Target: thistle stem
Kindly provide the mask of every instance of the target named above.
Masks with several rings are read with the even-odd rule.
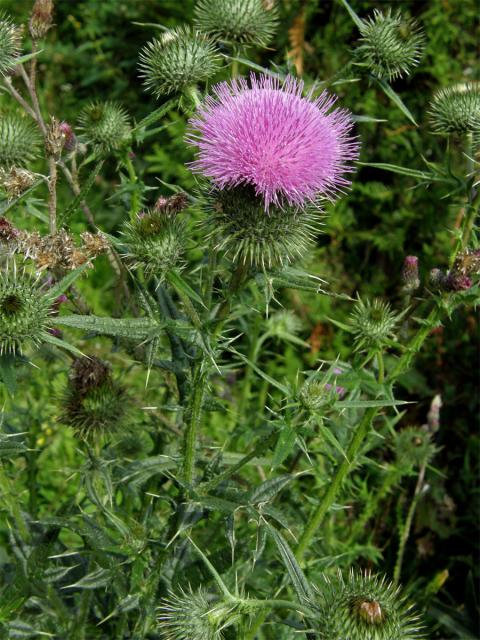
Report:
[[[49,180],[48,184],[49,198],[48,202],[49,216],[49,231],[51,235],[55,234],[57,229],[56,219],[57,221],[57,195],[56,191],[57,179],[57,164],[54,156],[48,156],[49,174]]]
[[[188,418],[184,443],[184,480],[187,485],[192,486],[194,482],[194,474],[196,455],[196,444],[198,428],[200,423],[202,411],[203,398],[204,398],[207,376],[205,369],[205,359],[202,357],[195,367],[192,382],[192,392],[190,404],[188,411]]]
[[[383,384],[385,375],[385,371],[383,353],[380,351],[378,351],[377,354],[378,376],[378,380],[379,384]]]
[[[130,211],[130,218],[133,222],[140,208],[140,200],[139,195],[136,188],[138,183],[138,178],[130,155],[131,151],[128,151],[124,157],[125,166],[133,189],[131,196]]]

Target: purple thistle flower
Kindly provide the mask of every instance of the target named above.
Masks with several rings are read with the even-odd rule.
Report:
[[[258,77],[252,74],[249,82],[243,78],[221,83],[214,87],[214,95],[208,97],[190,122],[192,129],[186,141],[199,148],[196,160],[191,165],[193,170],[206,176],[219,188],[228,188],[243,184],[253,185],[257,195],[263,196],[266,211],[272,203],[280,207],[286,203],[291,206],[302,206],[321,197],[333,199],[336,193],[349,184],[344,174],[352,169],[351,162],[358,157],[359,144],[351,133],[353,125],[349,111],[332,108],[336,98],[325,92],[315,98],[311,92],[302,97],[303,82],[288,76],[284,82],[264,75]]]

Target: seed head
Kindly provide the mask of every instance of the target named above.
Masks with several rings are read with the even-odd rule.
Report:
[[[99,153],[107,154],[117,150],[125,146],[130,142],[131,136],[131,131],[128,114],[120,105],[112,102],[95,102],[84,108],[79,117],[79,124],[86,142],[92,144]]]
[[[44,37],[51,27],[53,20],[53,0],[35,0],[35,3],[33,7],[29,22],[29,30],[33,40],[38,40]]]
[[[229,189],[215,189],[208,198],[207,207],[209,214],[206,224],[208,237],[213,241],[216,249],[223,252],[232,262],[244,264],[256,269],[269,270],[281,267],[301,258],[310,250],[320,229],[321,219],[317,208],[312,205],[302,209],[287,205],[280,208],[273,203],[265,214],[263,199],[256,195],[252,186],[237,186]]]
[[[34,125],[25,119],[13,114],[0,114],[0,167],[4,167],[8,169],[13,166],[19,167],[24,166],[35,159],[38,155],[40,140],[38,133]]]
[[[60,123],[53,115],[49,124],[47,127],[47,131],[45,139],[45,147],[47,154],[57,157],[61,154],[65,141],[65,137],[60,125]]]
[[[480,84],[466,83],[442,89],[435,94],[430,105],[429,114],[433,130],[438,133],[447,134],[460,134],[471,133],[475,136],[480,136]]]
[[[200,31],[210,34],[213,38],[230,42],[239,45],[266,47],[274,35],[278,22],[277,12],[275,6],[269,6],[262,0],[198,0],[195,10],[195,24]]]
[[[4,189],[8,199],[10,200],[18,198],[23,193],[35,183],[35,175],[29,171],[18,167],[12,167],[8,170],[0,167],[0,186]]]
[[[337,192],[349,184],[343,174],[351,170],[351,161],[358,157],[358,143],[351,137],[352,122],[348,112],[332,108],[336,99],[324,92],[317,99],[310,94],[303,96],[303,83],[289,76],[284,82],[265,76],[251,74],[250,83],[242,78],[216,85],[213,96],[208,97],[190,122],[190,132],[186,141],[198,147],[197,158],[192,164],[193,171],[206,175],[220,190],[250,184],[258,196],[262,197],[266,212],[272,204],[276,207],[302,207],[323,197],[332,199]]]
[[[5,75],[9,73],[16,64],[16,59],[20,56],[21,42],[21,29],[14,24],[3,12],[0,12],[0,75]]]
[[[389,8],[385,13],[375,9],[372,17],[362,21],[360,31],[362,36],[360,45],[356,51],[358,57],[376,77],[390,81],[400,77],[408,76],[419,63],[424,47],[424,34],[418,28],[416,22],[403,16],[400,11],[393,14]]]
[[[405,597],[400,593],[400,589],[379,576],[351,571],[346,577],[339,572],[334,578],[324,577],[324,581],[319,590],[320,608],[317,622],[319,637],[325,640],[394,640],[420,640],[423,636],[418,618],[412,611],[412,606],[408,604]]]
[[[140,56],[140,65],[141,75],[148,90],[158,98],[162,96],[174,93],[180,93],[190,86],[206,80],[216,72],[220,65],[220,57],[212,40],[207,36],[187,27],[182,27],[164,33],[159,39],[154,39],[146,45]]]

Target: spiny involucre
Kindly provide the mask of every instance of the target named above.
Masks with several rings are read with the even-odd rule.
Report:
[[[419,30],[415,21],[405,17],[399,12],[392,14],[391,8],[385,12],[374,10],[373,16],[363,21],[360,30],[362,36],[361,43],[356,52],[359,58],[377,78],[384,79],[391,81],[400,77],[408,76],[419,63],[423,51],[424,41],[423,32]]]
[[[345,577],[340,571],[332,579],[324,575],[324,581],[319,587],[319,614],[317,618],[318,637],[325,640],[419,640],[424,637],[418,616],[412,611],[412,607],[398,587],[379,576],[352,571]]]
[[[240,45],[267,46],[274,34],[278,21],[275,5],[270,6],[263,0],[198,0],[195,10],[195,22],[199,30],[209,34],[216,39],[225,40]]]
[[[460,134],[471,133],[480,141],[480,83],[465,83],[442,89],[435,93],[429,109],[430,118],[434,132],[448,134],[455,133]]]
[[[0,12],[0,75],[6,75],[15,66],[15,62],[19,55],[21,43],[21,31],[4,13]]]
[[[160,38],[154,39],[145,46],[140,55],[140,69],[147,89],[157,97],[174,93],[179,93],[201,81],[205,81],[217,71],[220,64],[220,57],[212,40],[206,35],[187,27],[182,27],[165,32]]]
[[[302,207],[323,197],[331,199],[349,183],[344,174],[352,169],[351,163],[358,157],[358,143],[351,134],[352,122],[350,114],[343,109],[333,109],[335,98],[325,92],[315,98],[311,91],[303,97],[303,83],[289,76],[284,82],[264,75],[257,76],[252,74],[249,82],[243,78],[221,83],[215,87],[212,96],[207,97],[190,123],[191,130],[187,139],[189,143],[198,147],[197,159],[192,164],[193,170],[211,179],[214,184],[221,189],[244,185],[253,185],[256,195],[262,197],[266,211],[272,205],[280,207],[286,205]]]
[[[131,131],[128,114],[121,106],[113,102],[94,102],[84,107],[79,117],[79,123],[82,130],[85,141],[94,145],[97,152],[104,153],[109,153],[127,145],[130,141],[131,135]]]
[[[0,114],[0,166],[9,168],[13,166],[25,166],[36,158],[39,150],[40,138],[36,128],[30,121],[15,114]]]

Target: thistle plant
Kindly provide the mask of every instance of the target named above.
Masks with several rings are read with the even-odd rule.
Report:
[[[166,640],[412,640],[454,632],[476,637],[462,599],[452,595],[469,563],[463,548],[445,558],[446,543],[468,545],[472,519],[461,510],[475,477],[472,450],[474,311],[479,302],[480,251],[478,237],[478,91],[474,79],[459,85],[457,67],[470,77],[472,66],[461,45],[455,64],[430,40],[428,73],[419,73],[396,94],[389,83],[419,70],[426,38],[415,22],[389,6],[364,19],[344,0],[331,13],[307,3],[278,3],[267,0],[199,0],[178,19],[178,8],[166,2],[160,19],[148,3],[83,2],[76,9],[50,0],[35,0],[24,26],[1,14],[0,25],[0,391],[2,395],[0,429],[0,636]],[[418,8],[418,20],[432,36],[431,8]],[[349,33],[351,19],[361,36],[355,52],[342,34]],[[415,114],[427,114],[419,128]],[[455,577],[445,582],[446,566]]]

